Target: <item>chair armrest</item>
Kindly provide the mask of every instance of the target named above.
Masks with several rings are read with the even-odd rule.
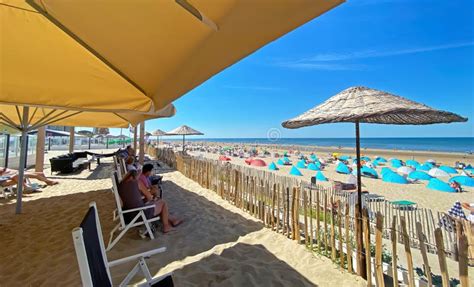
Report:
[[[150,208],[154,208],[156,206],[154,205],[145,205],[147,206],[132,209],[122,210],[122,213],[126,213],[138,211],[145,210]]]
[[[127,262],[137,260],[141,258],[146,258],[152,256],[156,254],[165,252],[166,251],[166,247],[161,247],[163,248],[160,248],[141,253],[126,257],[122,258],[112,261],[108,262],[109,267],[113,267]]]

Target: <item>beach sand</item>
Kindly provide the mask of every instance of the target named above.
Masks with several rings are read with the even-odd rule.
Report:
[[[365,286],[365,281],[340,269],[328,259],[311,254],[301,245],[264,227],[262,223],[218,197],[214,192],[205,189],[176,171],[164,170],[164,199],[169,202],[172,212],[184,218],[185,222],[169,234],[157,233],[156,240],[141,240],[135,231],[130,232],[106,255],[111,260],[160,247],[167,247],[167,251],[147,260],[152,274],[161,274],[172,271],[176,286]],[[70,175],[52,175],[60,184],[43,188],[42,192],[25,194],[22,215],[14,215],[15,199],[0,199],[0,286],[80,286],[80,277],[72,241],[71,230],[80,224],[90,202],[96,200],[105,240],[113,226],[112,212],[115,208],[110,179],[111,166],[110,161],[102,161],[101,165],[90,172],[86,170]],[[114,285],[118,283],[133,266],[132,263],[111,269]],[[44,170],[48,176],[50,170]]]
[[[409,200],[417,203],[419,207],[429,208],[435,211],[445,212],[450,209],[457,200],[464,202],[474,202],[474,187],[462,187],[467,192],[459,193],[447,193],[429,189],[426,186],[428,181],[421,181],[417,183],[402,185],[384,182],[380,179],[373,179],[362,176],[362,182],[365,187],[364,189],[372,193],[384,196],[388,201],[403,200]],[[466,163],[474,164],[474,155],[418,151],[371,150],[365,148],[360,154],[373,158],[376,156],[381,156],[387,159],[395,157],[405,161],[409,159],[414,159],[420,162],[424,162],[428,159],[435,159],[438,163],[453,166],[456,161],[462,161]],[[319,182],[317,183],[329,188],[332,185],[331,180],[346,182],[349,176],[335,172],[335,163],[329,165],[321,172],[331,181],[327,182]],[[355,149],[345,148],[336,148],[318,147],[313,149],[317,156],[323,158],[334,152],[338,152],[342,155],[348,155],[355,156]],[[316,174],[315,170],[299,169],[304,176],[300,177],[303,181],[310,182],[310,178]],[[218,159],[219,155],[217,154],[201,152],[191,152],[192,155],[205,157],[214,159]],[[279,170],[275,172],[281,175],[290,176],[289,173],[291,166],[278,166]],[[248,166],[243,159],[236,157],[231,157],[231,163],[235,164]],[[270,156],[262,158],[268,165],[272,161],[276,163],[278,159]],[[276,152],[282,153],[284,149],[267,148],[271,153]],[[290,155],[293,164],[297,164],[298,160],[296,156]],[[268,170],[268,167],[255,167],[253,168]],[[380,177],[380,172],[382,165],[377,168]],[[306,151],[302,154],[309,155],[310,151]],[[260,151],[265,148],[259,147]],[[247,148],[252,148],[248,144]],[[385,166],[390,166],[388,162]]]

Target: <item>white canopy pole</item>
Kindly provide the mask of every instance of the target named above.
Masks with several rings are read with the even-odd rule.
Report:
[[[23,109],[23,115],[21,127],[21,146],[20,157],[19,168],[17,188],[17,196],[16,213],[20,215],[22,208],[22,197],[24,177],[25,162],[26,158],[27,148],[27,142],[26,138],[27,136],[28,128],[29,106],[24,106]]]

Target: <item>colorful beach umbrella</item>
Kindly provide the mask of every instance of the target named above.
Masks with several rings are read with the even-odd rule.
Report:
[[[360,170],[361,170],[362,176],[364,176],[372,178],[378,178],[378,173],[373,169],[366,166],[362,166]],[[357,169],[354,169],[352,173],[352,174],[357,175]]]
[[[320,169],[320,167],[314,163],[310,163],[309,165],[308,163],[307,169],[315,171],[319,171]]]
[[[343,174],[350,174],[351,171],[350,171],[349,167],[344,164],[345,163],[340,162],[336,167],[336,172]]]
[[[432,167],[427,164],[423,164],[416,167],[417,172],[418,171],[429,171]]]
[[[468,176],[456,176],[449,179],[449,182],[451,182],[455,181],[462,185],[463,186],[467,186],[474,187],[474,178],[472,178]]]
[[[264,167],[266,166],[266,162],[261,159],[254,159],[250,161],[250,165],[253,166],[260,167]]]
[[[376,157],[376,160],[381,163],[385,163],[388,161],[383,157]]]
[[[283,159],[278,159],[277,162],[278,165],[285,165],[285,161],[284,163]]]
[[[321,171],[319,171],[315,174],[317,175],[315,176],[318,181],[328,181],[328,180]]]
[[[439,166],[439,170],[440,169],[450,174],[458,174],[458,171],[454,168],[449,166],[441,165],[443,166]]]
[[[418,161],[414,160],[407,160],[406,163],[406,165],[414,168],[418,167],[421,164]]]
[[[362,159],[360,160],[367,161],[371,161],[370,157],[366,156],[364,156],[360,158]]]
[[[448,173],[441,169],[437,168],[433,168],[429,170],[428,174],[432,176],[433,177],[437,177],[435,178],[442,177],[450,177],[450,175]]]
[[[381,170],[381,175],[384,176],[384,174],[388,173],[389,172],[395,172],[388,167],[383,167]]]
[[[303,175],[298,169],[297,167],[293,166],[292,167],[289,173],[290,175],[301,176]]]
[[[306,169],[306,164],[304,160],[301,160],[297,162],[296,166],[297,168]]]
[[[351,159],[351,157],[347,155],[342,155],[337,158],[344,161],[350,160],[348,159]]]
[[[412,172],[408,174],[408,178],[414,180],[429,180],[433,177],[427,173],[422,171],[412,171]]]
[[[416,170],[412,168],[407,166],[402,166],[398,168],[397,167],[397,172],[402,175],[407,175]]]
[[[396,168],[400,168],[399,167],[403,166],[403,164],[401,160],[397,159],[392,159],[390,162],[392,167]]]
[[[409,183],[408,180],[404,177],[394,172],[387,172],[382,176],[382,180],[385,182],[400,184],[407,184]]]
[[[457,191],[453,188],[447,183],[437,178],[432,178],[429,182],[427,186],[430,189],[446,192],[456,193],[455,192]]]
[[[278,170],[278,168],[274,162],[271,162],[268,167],[270,171],[271,170],[274,171]]]

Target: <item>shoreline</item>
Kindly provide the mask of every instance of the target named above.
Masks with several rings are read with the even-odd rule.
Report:
[[[474,161],[474,154],[455,152],[432,151],[426,150],[414,150],[392,149],[361,148],[361,156],[367,155],[378,156],[398,156],[411,159],[416,158],[430,158],[434,157],[438,158],[442,158],[449,161],[456,157],[459,160],[465,160]],[[355,155],[355,147],[320,146],[310,145],[297,145],[275,144],[266,144],[237,143],[221,142],[199,141],[191,141],[192,146],[201,144],[207,146],[224,145],[239,146],[252,147],[256,146],[260,148],[264,148],[278,150],[297,150],[306,152],[323,153],[335,153],[333,152],[343,153],[351,155]]]

